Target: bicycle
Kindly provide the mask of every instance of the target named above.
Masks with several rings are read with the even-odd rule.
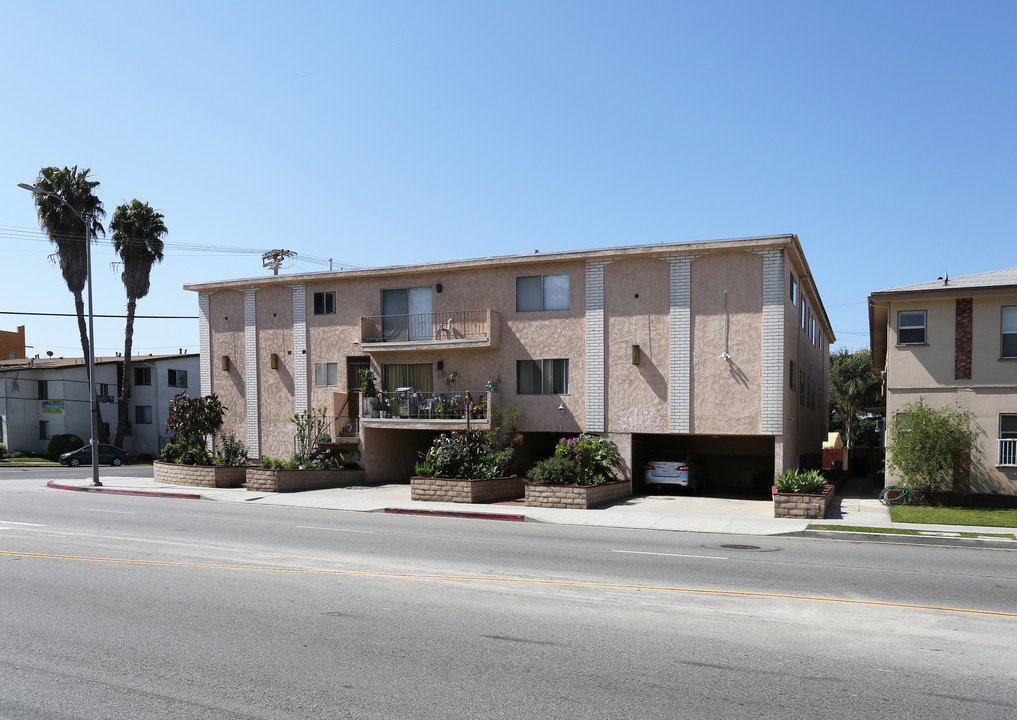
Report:
[[[925,491],[921,489],[910,489],[906,484],[899,486],[890,486],[883,488],[879,495],[879,499],[882,504],[889,506],[897,506],[907,504],[918,504],[924,500]]]

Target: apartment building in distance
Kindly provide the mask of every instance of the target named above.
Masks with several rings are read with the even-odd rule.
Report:
[[[358,437],[368,481],[405,481],[436,434],[448,429],[489,426],[491,408],[516,407],[522,414],[515,427],[524,464],[546,457],[560,438],[583,432],[603,435],[619,445],[628,476],[641,480],[643,463],[652,456],[691,452],[708,473],[710,486],[770,486],[774,474],[788,467],[819,466],[826,432],[829,346],[835,339],[797,236],[779,236],[520,255],[405,266],[274,276],[185,285],[197,294],[201,340],[201,394],[216,393],[227,408],[226,428],[246,439],[250,456],[290,457],[294,448],[293,414],[319,407]],[[381,408],[359,397],[359,371],[368,367],[378,377]]]
[[[1017,268],[958,277],[943,277],[934,281],[878,291],[869,296],[870,333],[874,371],[884,374],[887,418],[894,418],[909,403],[920,399],[936,407],[950,406],[973,411],[982,440],[965,478],[956,479],[950,490],[975,493],[1017,495]],[[887,471],[886,484],[899,484],[899,479]]]
[[[0,441],[12,451],[46,452],[50,437],[61,434],[75,434],[87,443],[90,436],[87,367],[84,358],[35,357],[26,359],[0,360]],[[165,428],[171,399],[182,391],[193,397],[198,391],[198,354],[132,356],[131,372],[133,377],[124,448],[137,455],[147,454],[157,458],[168,439]],[[107,427],[111,442],[118,428],[118,379],[123,367],[123,357],[113,356],[95,358],[95,387],[102,421]]]
[[[25,326],[17,326],[17,330],[13,332],[0,330],[0,360],[15,359],[24,359],[26,355],[25,332]]]

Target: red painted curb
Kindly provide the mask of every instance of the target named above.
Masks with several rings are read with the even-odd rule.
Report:
[[[480,519],[487,519],[520,522],[525,521],[526,515],[487,513],[481,512],[459,511],[427,510],[423,509],[417,510],[413,509],[387,508],[383,512],[390,514],[399,514],[418,515],[442,517],[456,517]]]
[[[189,499],[202,499],[201,495],[193,494],[166,492],[138,490],[127,490],[102,486],[103,487],[62,485],[53,481],[48,481],[47,487],[60,490],[126,495]]]

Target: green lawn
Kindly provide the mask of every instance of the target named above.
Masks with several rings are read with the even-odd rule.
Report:
[[[37,464],[42,465],[57,465],[60,464],[43,458],[28,457],[22,458],[12,458],[8,457],[0,461],[0,465],[8,464],[9,465]]]
[[[895,522],[952,525],[964,525],[998,527],[1017,527],[1017,509],[999,508],[984,508],[913,506],[890,506],[891,519]]]

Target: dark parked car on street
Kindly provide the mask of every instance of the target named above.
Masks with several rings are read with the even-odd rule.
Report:
[[[134,459],[133,455],[129,452],[114,446],[106,444],[98,444],[98,463],[103,464],[109,464],[113,466],[119,466]],[[91,446],[85,446],[76,450],[59,455],[59,464],[77,467],[83,464],[91,466]]]

